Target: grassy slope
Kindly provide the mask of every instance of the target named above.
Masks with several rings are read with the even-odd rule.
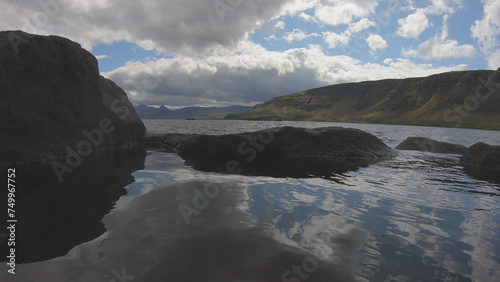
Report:
[[[255,107],[251,110],[241,114],[231,115],[226,118],[235,119],[266,120],[277,119],[316,121],[354,122],[420,125],[490,129],[500,130],[500,88],[496,83],[500,82],[500,70],[494,71],[480,70],[476,71],[451,72],[423,78],[412,78],[400,80],[384,80],[342,84],[313,89],[272,99]],[[480,93],[481,97],[490,96],[486,99],[475,99],[480,102],[477,109],[472,108],[474,103],[464,104],[469,101],[466,97],[475,98],[476,88],[481,85],[480,78],[493,83],[494,92],[482,86]],[[452,111],[460,106],[463,110],[462,114]]]

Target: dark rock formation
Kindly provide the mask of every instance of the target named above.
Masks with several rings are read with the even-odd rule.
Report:
[[[16,190],[16,217],[24,219],[16,224],[16,263],[24,263],[48,260],[65,254],[77,245],[94,239],[104,233],[106,229],[101,221],[104,216],[110,212],[119,198],[128,192],[123,188],[134,181],[132,172],[144,168],[145,154],[144,150],[138,148],[130,150],[108,151],[86,157],[79,166],[70,173],[64,175],[64,181],[59,182],[50,164],[40,163],[20,164],[16,165],[16,187],[21,188]],[[2,254],[7,253],[8,245],[1,243],[0,250]],[[6,261],[6,255],[0,261]],[[7,169],[0,167],[6,173]]]
[[[141,142],[142,146],[147,150],[150,150],[161,151],[165,150],[164,141],[164,139],[163,135],[157,134],[152,134],[148,132],[147,131],[144,138]]]
[[[93,152],[111,148],[129,148],[139,143],[145,132],[145,128],[123,90],[111,81],[99,75],[97,60],[92,54],[82,48],[79,44],[58,36],[37,36],[18,31],[0,32],[0,133],[0,163],[6,164],[30,162],[57,158],[73,154],[86,156]]]
[[[500,146],[492,146],[479,142],[470,147],[464,154],[461,158],[459,162],[463,166],[465,171],[470,175],[480,179],[491,180],[498,182],[500,182]]]
[[[401,150],[411,150],[432,152],[436,153],[453,154],[464,154],[467,149],[467,147],[461,145],[444,142],[436,141],[431,139],[420,137],[409,137],[395,148]]]
[[[265,175],[279,177],[305,177],[316,176],[329,177],[333,174],[340,173],[373,163],[381,159],[392,157],[397,153],[376,137],[360,130],[337,127],[332,127],[309,129],[290,127],[281,127],[240,134],[220,135],[171,134],[164,135],[166,147],[179,153],[182,158],[190,165],[199,170],[252,175]]]

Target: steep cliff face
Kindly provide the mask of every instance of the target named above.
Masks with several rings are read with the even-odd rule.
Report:
[[[78,44],[62,37],[33,35],[18,31],[6,31],[0,34],[0,163],[9,164],[53,159],[73,154],[83,156],[105,149],[131,147],[138,144],[145,134],[145,128],[128,99],[125,92],[114,83],[99,75],[97,59]]]
[[[413,78],[397,80],[387,80],[340,84],[310,90],[275,98],[256,106],[248,112],[227,116],[231,119],[252,119],[263,120],[278,119],[299,120],[377,123],[423,125],[491,129],[500,129],[500,71],[479,70],[475,71],[449,72],[422,78]]]

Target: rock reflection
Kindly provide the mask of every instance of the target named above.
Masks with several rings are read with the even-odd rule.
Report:
[[[283,159],[279,159],[263,156],[259,156],[251,162],[246,161],[243,157],[239,158],[234,158],[219,156],[202,157],[193,155],[188,153],[180,153],[180,155],[186,162],[186,164],[197,170],[209,172],[232,173],[228,166],[230,164],[238,164],[238,174],[250,176],[267,176],[281,178],[291,177],[292,178],[312,178],[317,177],[326,178],[336,182],[336,176],[344,174],[349,171],[355,171],[359,168],[368,166],[368,162],[363,160],[357,161],[336,161],[317,158]]]
[[[22,263],[40,261],[64,255],[75,246],[82,243],[94,239],[106,231],[100,219],[113,208],[114,203],[122,195],[126,193],[124,187],[135,180],[130,174],[144,167],[145,154],[144,150],[139,149],[131,152],[107,152],[87,157],[82,164],[70,173],[65,173],[63,181],[59,182],[50,164],[36,164],[16,166],[16,213],[18,220],[16,231],[16,263]],[[6,244],[2,244],[1,248],[6,248]],[[3,262],[6,256],[2,256]]]
[[[500,184],[500,174],[497,173],[499,172],[491,172],[485,169],[476,168],[472,167],[464,167],[463,171],[472,177],[473,177],[479,180],[489,181],[493,183]]]

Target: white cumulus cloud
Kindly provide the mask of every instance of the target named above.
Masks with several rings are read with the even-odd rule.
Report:
[[[97,55],[95,56],[97,60],[103,60],[101,59],[112,58],[110,56],[106,55]]]
[[[344,32],[339,34],[329,31],[325,32],[323,32],[323,39],[325,43],[327,43],[329,48],[336,48],[339,44],[343,45],[347,45],[351,39],[351,32],[347,31]]]
[[[410,0],[411,4],[410,7],[414,12],[406,17],[398,20],[399,27],[396,33],[404,38],[416,38],[431,26],[431,25],[427,16],[430,15],[446,15],[453,14],[459,10],[463,9],[463,5],[462,0],[431,0],[431,4],[425,7],[417,8],[414,7],[414,2]],[[426,3],[422,0],[419,4],[423,2]]]
[[[286,23],[283,21],[278,21],[277,23],[276,21],[275,27],[278,29],[285,29],[286,27]]]
[[[498,51],[500,48],[500,1],[494,0],[482,0],[484,7],[484,16],[481,20],[477,20],[471,28],[472,35],[478,43],[482,52],[488,60],[488,64],[491,69],[496,69],[500,67]]]
[[[384,49],[388,47],[387,43],[383,38],[382,36],[375,34],[370,34],[367,39],[367,44],[368,42],[369,47],[372,51],[376,51],[382,49]]]
[[[316,37],[320,35],[316,33],[308,34],[307,34],[303,31],[299,29],[294,29],[293,31],[286,34],[284,38],[288,43],[290,43],[296,41],[301,41],[309,37]]]
[[[375,9],[378,5],[378,1],[372,0],[356,0],[352,1],[342,0],[337,1],[327,1],[326,0],[327,4],[322,3],[316,6],[315,13],[315,17],[321,22],[325,24],[333,26],[337,26],[343,24],[347,24],[352,23],[354,19],[365,17],[370,14],[375,12]]]
[[[449,40],[451,39],[444,40],[439,36],[435,36],[419,45],[417,49],[402,50],[405,57],[414,57],[424,59],[435,59],[458,58],[469,58],[473,56],[475,52],[474,46],[467,44],[461,45],[455,40]]]
[[[491,69],[499,69],[500,67],[500,50],[498,50],[488,56],[488,67]]]
[[[120,84],[127,92],[134,104],[146,104],[178,106],[199,105],[225,105],[242,104],[247,105],[265,101],[275,97],[321,86],[340,83],[391,78],[403,78],[409,76],[424,76],[447,71],[465,69],[465,64],[448,67],[436,67],[430,64],[422,65],[403,59],[392,60],[386,65],[364,63],[349,56],[328,56],[318,45],[311,45],[307,48],[294,48],[283,52],[269,51],[257,44],[249,42],[239,44],[239,51],[230,54],[216,55],[200,59],[184,57],[165,58],[149,62],[132,62],[104,75]]]
[[[320,0],[292,0],[285,4],[280,14],[280,16],[288,15],[290,16],[294,16],[301,13],[306,10],[312,9],[317,6],[320,2]]]
[[[436,35],[418,46],[417,49],[403,50],[403,55],[407,57],[414,57],[424,59],[439,59],[454,58],[469,58],[473,56],[476,51],[475,47],[469,44],[460,45],[458,41],[446,38],[448,37],[448,24],[447,26],[448,15],[445,15],[443,22],[443,30],[440,36]]]
[[[409,15],[403,19],[399,19],[398,22],[400,26],[395,33],[405,38],[416,38],[427,29],[430,25],[427,16],[420,10],[415,13]]]
[[[367,18],[364,18],[359,21],[358,22],[349,24],[348,30],[352,32],[353,33],[357,33],[362,31],[366,29],[371,26],[375,26],[375,23]]]

